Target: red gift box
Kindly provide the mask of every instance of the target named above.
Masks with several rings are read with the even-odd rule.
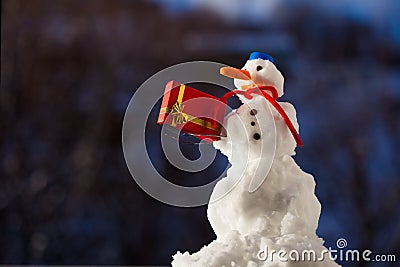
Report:
[[[188,133],[200,138],[213,141],[218,140],[221,133],[222,128],[221,124],[225,115],[226,108],[226,104],[218,98],[195,89],[175,81],[169,81],[166,86],[158,119],[158,124],[168,124],[186,133]]]

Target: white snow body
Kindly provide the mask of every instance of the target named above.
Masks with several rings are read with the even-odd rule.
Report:
[[[243,267],[266,266],[323,266],[328,267],[339,266],[325,254],[324,261],[291,261],[287,254],[288,261],[281,261],[276,255],[266,259],[260,256],[260,250],[277,251],[282,250],[289,254],[294,250],[301,254],[304,250],[313,250],[318,257],[325,248],[323,240],[316,235],[321,206],[314,193],[315,183],[313,176],[301,170],[292,157],[295,153],[296,142],[279,113],[261,96],[256,95],[250,100],[240,97],[244,104],[229,114],[224,121],[227,137],[213,143],[214,147],[227,156],[232,166],[227,170],[227,177],[222,178],[214,188],[208,208],[208,218],[217,238],[199,251],[192,254],[179,252],[173,256],[172,267],[202,266],[239,266]],[[279,96],[283,94],[283,77],[270,61],[252,60],[247,62],[244,68],[250,71],[254,80],[257,65],[263,64],[263,69],[270,70],[263,76],[268,77],[264,82],[258,78],[258,84],[277,86]],[[298,126],[295,108],[289,103],[280,103],[297,130]],[[262,183],[255,192],[249,192],[249,186],[256,176],[260,176]],[[251,82],[234,80],[237,88]]]

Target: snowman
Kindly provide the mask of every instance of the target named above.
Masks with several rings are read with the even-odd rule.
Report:
[[[301,170],[292,157],[295,153],[296,144],[302,144],[294,138],[299,129],[295,108],[290,103],[280,102],[281,111],[277,110],[276,105],[272,100],[283,95],[284,78],[274,64],[271,56],[258,52],[253,52],[242,69],[227,67],[221,68],[221,74],[233,78],[235,86],[238,90],[248,91],[252,88],[270,88],[264,94],[238,95],[243,104],[225,117],[223,124],[227,134],[219,140],[213,142],[214,147],[226,155],[231,165],[226,176],[217,183],[212,193],[207,212],[208,218],[217,238],[198,252],[192,254],[179,252],[173,256],[172,266],[339,266],[329,258],[329,253],[323,245],[323,240],[316,235],[321,206],[314,193],[315,185],[313,176]],[[300,257],[305,250],[312,250],[316,259],[304,259]],[[284,251],[286,257],[270,256],[272,251]],[[292,124],[292,132],[288,124]],[[282,116],[283,110],[286,120]]]

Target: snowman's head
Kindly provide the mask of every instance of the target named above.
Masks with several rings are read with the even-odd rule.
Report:
[[[259,52],[252,52],[249,58],[242,69],[239,69],[231,67],[225,67],[221,68],[221,74],[229,77],[234,78],[234,83],[237,89],[245,90],[253,87],[262,86],[272,86],[276,88],[279,97],[284,94],[283,88],[284,80],[283,76],[273,63],[273,58],[266,54]]]

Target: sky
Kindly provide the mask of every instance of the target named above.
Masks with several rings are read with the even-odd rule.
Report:
[[[314,6],[322,11],[335,14],[341,13],[343,15],[352,17],[356,19],[372,21],[378,24],[387,17],[395,17],[398,23],[399,20],[396,15],[400,10],[400,1],[392,0],[323,0],[318,1],[310,0],[249,0],[245,1],[239,0],[226,0],[222,1],[208,0],[150,0],[154,2],[160,3],[166,7],[170,12],[179,12],[199,8],[210,9],[220,14],[230,20],[237,21],[239,20],[249,22],[260,23],[266,20],[272,19],[278,14],[282,5],[293,6],[305,4]]]

